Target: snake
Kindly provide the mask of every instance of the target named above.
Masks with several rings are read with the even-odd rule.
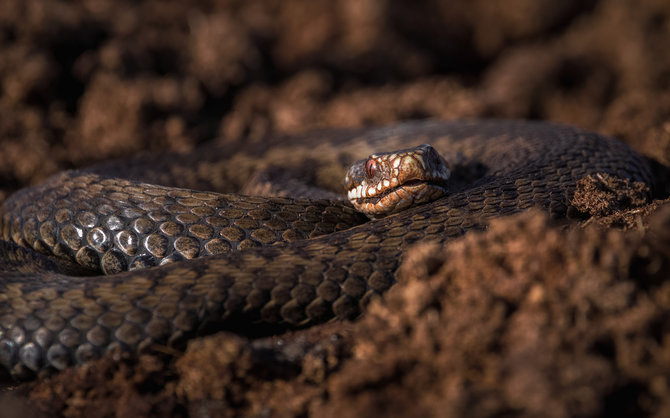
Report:
[[[652,174],[646,160],[621,141],[573,127],[546,122],[515,120],[420,120],[379,127],[328,130],[269,138],[264,143],[222,142],[184,154],[153,154],[61,173],[38,185],[20,190],[3,202],[0,214],[0,365],[18,380],[38,377],[91,361],[114,349],[136,354],[162,346],[180,347],[192,337],[224,329],[254,335],[304,327],[333,320],[358,318],[368,303],[400,281],[399,270],[409,247],[419,242],[446,243],[472,230],[485,230],[490,220],[537,207],[556,218],[579,216],[571,202],[579,180],[600,173],[652,185]],[[296,195],[279,190],[275,196],[249,195],[243,184],[258,169],[268,178],[280,177],[283,170],[297,170],[299,177],[313,182]],[[396,177],[429,161],[447,168],[428,168],[425,175],[407,175],[401,186]],[[324,172],[345,177],[349,188],[343,194],[341,184],[331,185]],[[395,204],[393,214],[374,209]],[[363,216],[356,209],[367,208],[374,211]]]

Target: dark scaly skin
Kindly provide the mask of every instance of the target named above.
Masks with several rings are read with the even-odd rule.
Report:
[[[6,203],[3,234],[14,242],[51,256],[65,268],[75,272],[97,274],[115,274],[124,271],[155,266],[175,261],[310,238],[345,229],[364,222],[365,218],[344,202],[298,200],[200,192],[186,189],[171,188],[78,172],[65,172],[50,179],[38,187],[19,192]],[[12,218],[11,213],[21,214]]]
[[[443,242],[473,229],[484,227],[488,219],[521,211],[534,206],[543,208],[555,217],[565,217],[577,181],[589,174],[604,173],[651,184],[651,175],[645,160],[617,141],[559,125],[528,122],[479,121],[471,122],[417,122],[376,129],[319,133],[304,137],[284,138],[275,146],[288,152],[249,150],[248,154],[259,161],[278,160],[303,148],[320,155],[330,149],[333,157],[352,162],[375,151],[399,149],[428,142],[442,153],[460,152],[486,167],[484,175],[472,184],[454,184],[448,196],[385,218],[318,237],[232,252],[102,277],[79,277],[48,271],[53,261],[37,255],[34,271],[11,271],[31,256],[9,243],[0,244],[6,266],[0,269],[0,363],[16,376],[25,377],[87,361],[114,347],[135,352],[164,344],[174,345],[196,333],[221,328],[244,329],[263,323],[302,327],[334,318],[355,318],[370,298],[387,290],[396,282],[396,271],[409,244],[427,240]],[[175,251],[161,251],[175,258],[221,250],[226,245],[242,247],[245,239],[254,245],[253,219],[278,224],[276,217],[257,214],[257,205],[276,205],[275,214],[283,211],[284,200],[228,198],[234,205],[227,209],[248,220],[234,226],[239,234],[214,232],[207,216],[225,219],[212,202],[221,203],[222,196],[142,185],[126,180],[108,180],[106,185],[92,186],[86,182],[111,168],[91,170],[98,174],[69,173],[9,198],[3,205],[2,232],[5,240],[39,247],[39,251],[60,253],[93,267],[110,250],[107,268],[125,264],[162,262],[150,245],[163,241],[158,237],[147,244],[146,235],[161,233]],[[297,225],[308,236],[330,217],[325,211],[338,211],[352,217],[345,204],[337,203],[332,206],[297,200],[291,208],[307,223]],[[171,168],[142,174],[140,159],[120,171],[144,180],[185,171],[193,156],[174,159]],[[121,233],[123,239],[99,253],[82,249],[94,227],[111,236]],[[266,224],[256,238],[294,237],[295,230],[269,232]],[[201,174],[190,176],[182,185],[206,183],[212,178]],[[176,230],[188,231],[180,246]],[[68,189],[59,187],[70,182],[79,183]],[[118,188],[112,197],[104,188]],[[320,207],[306,216],[308,207]],[[230,227],[235,221],[217,221]],[[65,262],[60,269],[73,267]]]

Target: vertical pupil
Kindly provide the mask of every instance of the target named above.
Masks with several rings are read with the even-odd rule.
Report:
[[[375,173],[376,173],[377,167],[375,161],[371,159],[369,159],[366,163],[366,173],[369,178],[374,177]]]

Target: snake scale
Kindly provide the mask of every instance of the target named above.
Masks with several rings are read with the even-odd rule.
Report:
[[[484,228],[488,219],[539,206],[556,218],[571,215],[570,201],[578,180],[589,174],[605,173],[651,185],[651,173],[646,161],[622,142],[562,125],[525,121],[419,121],[378,128],[328,131],[308,135],[281,137],[262,146],[252,143],[235,150],[223,146],[163,160],[155,156],[85,170],[64,172],[37,186],[14,193],[2,206],[0,255],[0,362],[14,377],[25,378],[83,363],[113,349],[137,352],[159,345],[178,345],[195,334],[224,328],[247,332],[255,327],[300,327],[337,318],[355,318],[371,297],[383,293],[397,281],[396,273],[408,246],[422,240],[444,242],[474,228]],[[262,197],[191,190],[211,183],[231,192],[252,173],[252,166],[281,164],[307,168],[313,162],[344,172],[346,165],[375,151],[404,148],[428,142],[440,152],[461,155],[477,169],[471,178],[453,181],[446,197],[374,221],[357,214],[348,202],[285,197]],[[94,270],[103,270],[108,276],[90,276]],[[167,185],[151,185],[156,180]]]

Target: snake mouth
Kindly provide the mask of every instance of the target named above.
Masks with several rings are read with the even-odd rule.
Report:
[[[373,219],[381,218],[414,206],[430,202],[444,196],[447,192],[447,188],[446,181],[425,181],[413,180],[407,182],[400,186],[390,188],[371,197],[354,198],[350,200],[354,207],[361,212],[365,213],[369,217]]]
[[[375,204],[393,194],[402,193],[404,192],[415,193],[423,188],[435,188],[446,192],[447,186],[447,180],[428,180],[430,181],[414,179],[397,186],[384,189],[372,196],[351,197],[350,199],[360,204],[367,203],[371,203]],[[356,189],[354,189],[349,192],[349,196],[356,196]]]

